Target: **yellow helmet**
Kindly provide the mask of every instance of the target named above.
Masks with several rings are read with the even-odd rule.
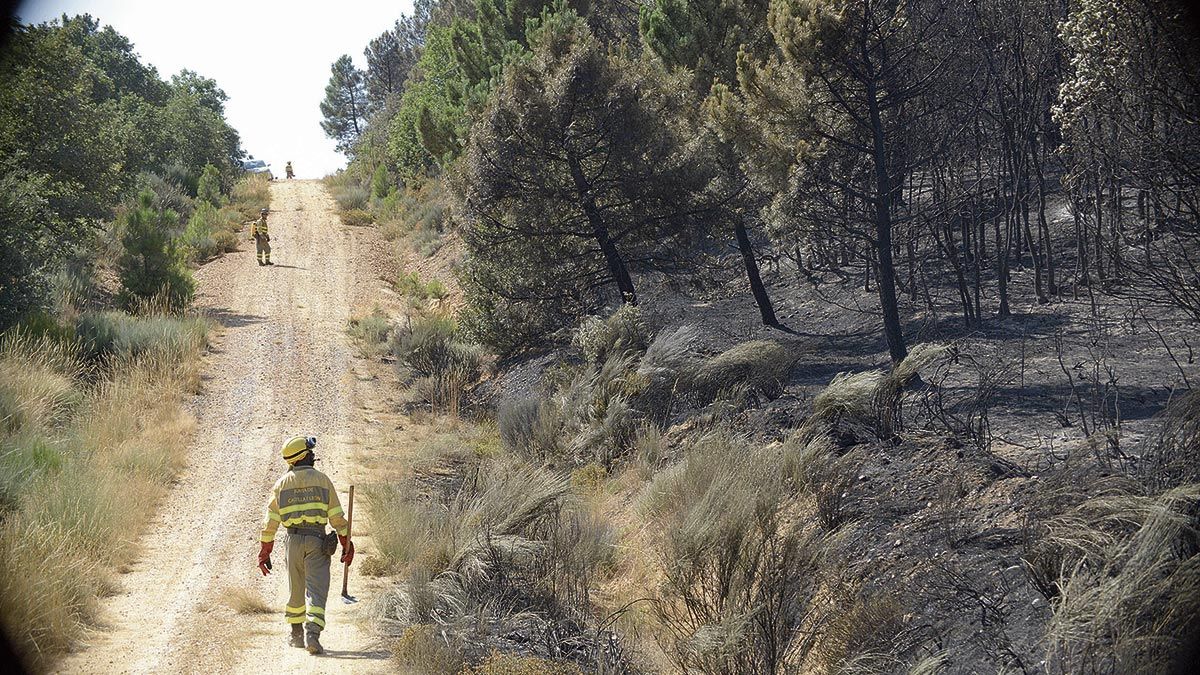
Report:
[[[308,455],[310,450],[316,445],[316,438],[295,436],[291,438],[282,446],[281,451],[282,457],[289,465],[293,465]]]

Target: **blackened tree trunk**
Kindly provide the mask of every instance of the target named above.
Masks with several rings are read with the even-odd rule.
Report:
[[[743,261],[752,294],[759,309],[763,324],[772,327],[780,327],[769,296],[763,283],[750,239],[741,214],[734,214],[734,221],[735,236]]]
[[[610,235],[609,230],[599,210],[578,158],[569,154],[567,160],[572,180],[596,242],[599,247],[608,267],[610,275],[617,285],[625,304],[637,305],[636,291],[627,267]]]
[[[871,128],[874,172],[876,184],[875,207],[875,235],[878,265],[878,281],[877,285],[881,308],[884,332],[892,362],[898,364],[908,355],[899,316],[892,248],[891,181],[887,166],[886,138],[879,108],[878,95],[875,82],[869,79],[866,83],[866,97]]]

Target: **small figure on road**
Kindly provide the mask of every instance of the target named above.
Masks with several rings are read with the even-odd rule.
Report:
[[[286,174],[286,178],[290,180],[294,178],[294,174],[292,164],[290,160],[286,163],[285,170]]]
[[[323,473],[314,468],[316,437],[297,437],[290,438],[283,446],[281,452],[290,469],[273,486],[262,533],[258,564],[263,575],[269,574],[272,568],[270,558],[277,529],[282,525],[287,530],[286,561],[290,592],[285,611],[285,619],[291,626],[290,646],[304,648],[312,655],[324,653],[318,637],[326,625],[325,609],[330,579],[330,560],[340,540],[342,548],[341,562],[349,567],[354,555],[354,546],[349,537],[348,523],[332,481]],[[336,533],[327,533],[325,527],[328,523]],[[304,603],[307,592],[307,611]]]
[[[270,244],[270,237],[268,232],[267,217],[269,212],[267,208],[263,208],[260,212],[260,218],[253,223],[251,233],[251,238],[256,244],[256,254],[259,266],[270,265],[274,265],[270,260],[271,247]]]

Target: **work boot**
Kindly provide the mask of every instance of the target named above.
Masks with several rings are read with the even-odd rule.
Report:
[[[259,266],[263,266],[268,264],[261,260],[259,260],[258,263]]]
[[[290,647],[305,648],[305,639],[303,625],[301,624],[291,624],[291,636],[289,642]]]
[[[269,266],[275,265],[274,264],[274,263],[268,260],[265,264]]]
[[[319,632],[309,632],[307,635],[307,650],[310,655],[321,655],[324,651],[319,641]]]

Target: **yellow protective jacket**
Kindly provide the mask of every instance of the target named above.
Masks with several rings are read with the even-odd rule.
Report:
[[[260,540],[264,542],[272,542],[280,525],[287,527],[303,526],[310,527],[328,524],[340,535],[347,536],[348,525],[335,488],[330,479],[320,471],[308,466],[298,466],[292,468],[277,481],[272,489],[272,496],[267,506],[267,512]]]
[[[255,221],[252,227],[252,236],[269,235],[267,221],[265,217],[261,217]]]

